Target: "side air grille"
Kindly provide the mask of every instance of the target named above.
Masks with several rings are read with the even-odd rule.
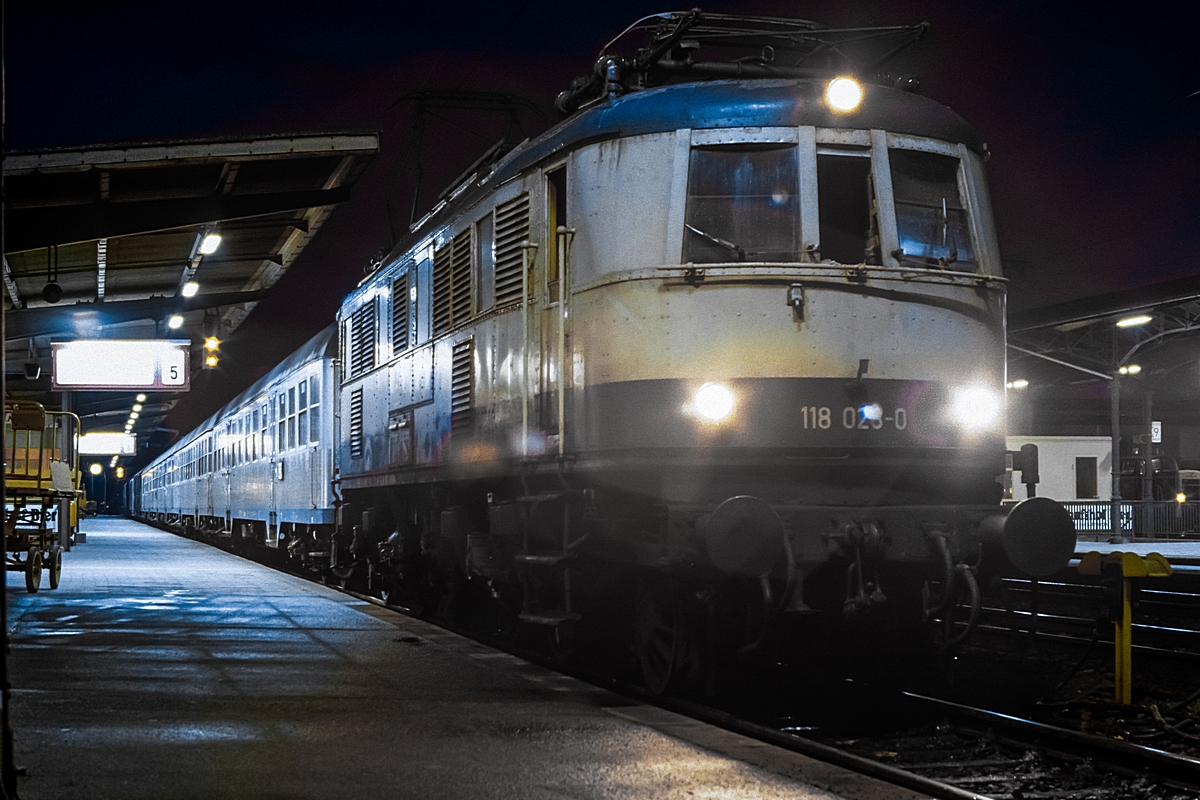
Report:
[[[351,458],[362,458],[364,454],[363,413],[363,388],[352,390],[350,400],[350,428],[349,445]]]
[[[407,271],[393,282],[392,291],[392,310],[391,333],[393,353],[398,354],[408,349],[410,340],[410,326],[409,273]]]
[[[372,299],[354,312],[351,318],[348,357],[350,377],[358,376],[375,367],[376,313],[376,301]]]
[[[454,346],[452,353],[451,392],[451,430],[456,431],[470,428],[473,421],[473,339],[469,339]]]
[[[471,267],[472,233],[469,227],[434,253],[433,280],[433,334],[439,335],[465,323],[471,315]]]
[[[497,306],[521,301],[523,260],[522,245],[528,241],[530,209],[528,194],[523,194],[513,200],[497,206],[495,213],[495,293]]]

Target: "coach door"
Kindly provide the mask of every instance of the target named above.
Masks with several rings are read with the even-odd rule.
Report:
[[[210,519],[214,516],[214,464],[215,460],[213,444],[215,437],[211,431],[202,439],[205,450],[203,461],[204,476],[203,489],[204,495],[202,499],[205,506],[205,516]]]
[[[286,409],[278,407],[283,398],[281,393],[278,399],[273,395],[269,397],[267,407],[263,413],[263,420],[267,427],[263,435],[263,447],[268,448],[267,441],[273,442],[267,451],[270,455],[269,460],[270,474],[267,479],[269,490],[265,495],[268,505],[267,528],[267,546],[278,547],[279,539],[278,497],[280,489],[279,485],[282,475],[283,464],[280,455],[283,443],[283,427],[281,423]]]

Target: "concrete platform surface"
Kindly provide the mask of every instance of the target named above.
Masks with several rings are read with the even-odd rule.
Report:
[[[65,556],[60,589],[26,594],[22,574],[8,574],[16,763],[29,770],[18,788],[23,799],[65,798],[755,798],[914,800],[914,793],[614,695],[424,623],[200,544],[125,520],[98,517],[84,522],[88,539]]]

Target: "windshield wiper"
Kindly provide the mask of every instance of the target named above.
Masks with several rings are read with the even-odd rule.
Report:
[[[701,237],[715,244],[728,250],[736,255],[739,260],[745,260],[746,253],[742,247],[735,243],[716,237],[689,224],[684,223],[686,228]]]

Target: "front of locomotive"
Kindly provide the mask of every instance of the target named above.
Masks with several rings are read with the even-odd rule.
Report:
[[[948,603],[953,585],[979,599],[975,571],[985,558],[1039,576],[1063,568],[1075,544],[1070,516],[1049,501],[1038,501],[1006,517],[999,504],[1005,453],[1005,286],[984,176],[986,151],[976,131],[946,107],[914,93],[839,76],[815,78],[730,80],[676,84],[609,99],[605,113],[626,131],[674,116],[672,195],[659,209],[643,208],[640,219],[662,219],[671,246],[666,264],[592,281],[572,302],[576,373],[588,375],[577,399],[579,452],[624,467],[609,474],[612,491],[652,493],[661,503],[666,535],[660,539],[666,563],[705,565],[729,577],[786,574],[789,604],[844,613],[888,605],[890,595],[913,592],[930,576]]]

